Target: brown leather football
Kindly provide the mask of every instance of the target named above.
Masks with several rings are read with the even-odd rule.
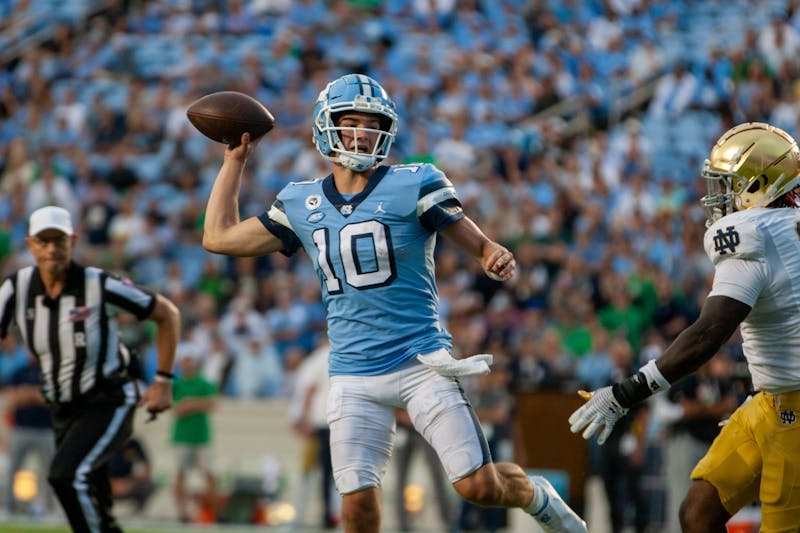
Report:
[[[273,128],[275,120],[271,112],[257,100],[246,94],[234,91],[222,91],[209,94],[200,98],[191,104],[187,110],[187,116],[190,122],[204,135],[217,142],[234,145],[238,145],[242,134],[249,131],[252,140],[261,136]]]

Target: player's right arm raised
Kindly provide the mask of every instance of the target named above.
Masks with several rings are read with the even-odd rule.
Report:
[[[251,142],[249,134],[244,133],[240,145],[233,147],[229,145],[225,152],[223,164],[214,183],[210,194],[204,221],[203,247],[210,252],[239,257],[265,255],[282,249],[283,245],[280,239],[267,230],[255,216],[242,221],[239,220],[239,204],[238,200],[244,168],[249,157],[260,139]]]

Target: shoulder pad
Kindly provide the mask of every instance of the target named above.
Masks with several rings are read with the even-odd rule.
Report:
[[[321,189],[319,183],[325,178],[316,178],[318,179],[290,182],[281,189],[277,195],[277,198],[284,201],[295,198],[304,198],[312,196],[320,198]],[[313,198],[310,202],[314,202]]]
[[[726,259],[733,258],[760,261],[764,261],[764,237],[752,217],[742,216],[747,212],[738,212],[720,219],[707,229],[704,238],[704,246],[706,253],[714,265]]]

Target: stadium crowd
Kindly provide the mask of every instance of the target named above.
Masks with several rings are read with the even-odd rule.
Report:
[[[437,252],[440,301],[459,356],[491,351],[507,373],[510,390],[598,388],[658,354],[696,315],[713,269],[702,249],[705,216],[699,206],[701,165],[716,137],[736,122],[765,121],[796,133],[800,109],[800,12],[797,1],[581,0],[387,0],[233,0],[85,1],[13,0],[0,4],[0,218],[0,266],[4,275],[30,262],[23,242],[29,213],[42,205],[58,204],[74,212],[81,237],[77,255],[168,295],[183,311],[185,339],[202,358],[202,373],[230,397],[289,396],[294,371],[325,331],[317,277],[303,256],[232,259],[207,253],[201,247],[203,207],[224,149],[202,136],[186,121],[185,110],[192,101],[215,90],[239,90],[260,99],[276,116],[277,123],[252,158],[240,205],[243,217],[260,214],[286,181],[319,177],[327,172],[311,141],[310,110],[325,81],[347,72],[363,72],[379,80],[396,100],[401,121],[392,161],[432,161],[446,171],[471,215],[492,236],[514,250],[518,264],[517,278],[505,285],[484,277],[479,266],[442,244]],[[138,346],[148,377],[156,370],[151,330],[133,323],[126,331],[128,346]],[[24,347],[11,337],[0,346],[0,385],[26,362]],[[734,344],[728,358],[741,360]]]

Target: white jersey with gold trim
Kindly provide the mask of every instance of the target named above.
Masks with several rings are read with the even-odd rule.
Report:
[[[741,325],[744,352],[755,389],[775,394],[800,389],[800,209],[784,208],[755,208],[734,213],[718,220],[707,230],[704,239],[705,250],[715,267],[714,284],[709,296],[722,295],[738,300],[753,308]]]

